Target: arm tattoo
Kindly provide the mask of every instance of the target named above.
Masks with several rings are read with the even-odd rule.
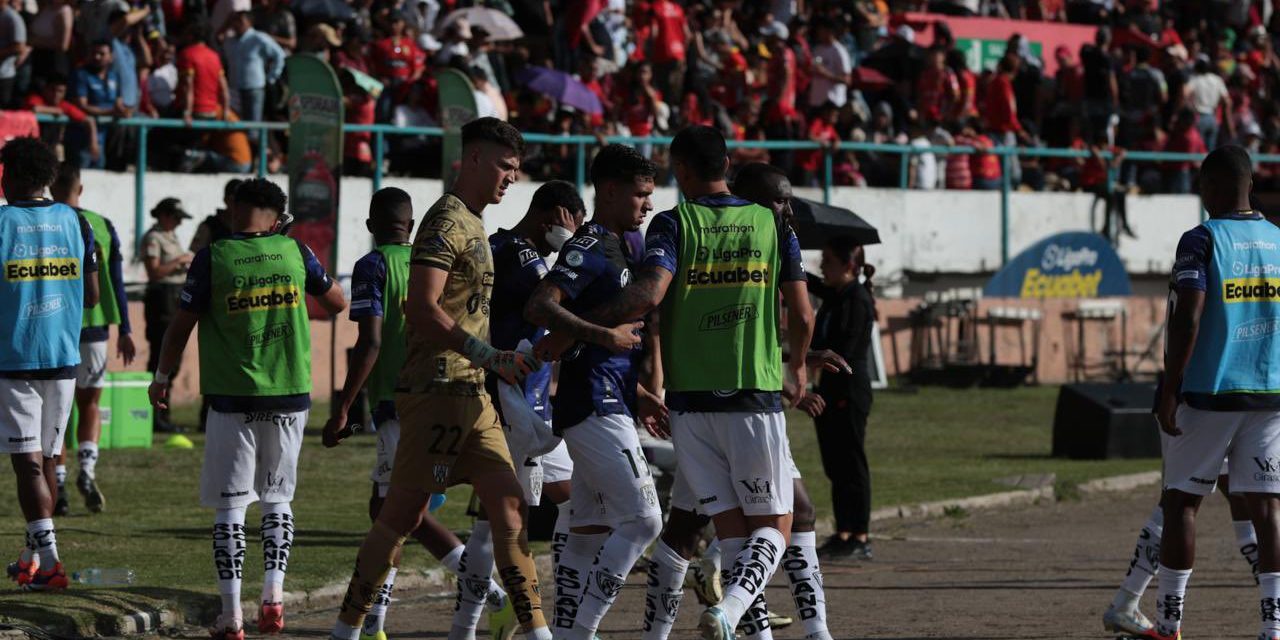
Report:
[[[586,314],[587,319],[598,324],[610,327],[645,316],[656,307],[650,302],[657,297],[658,279],[652,270],[647,269],[640,272],[635,280],[626,287],[612,300],[596,307]]]

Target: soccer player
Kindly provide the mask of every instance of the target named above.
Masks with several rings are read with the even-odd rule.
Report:
[[[671,510],[658,545],[650,559],[644,633],[644,640],[665,640],[675,622],[682,595],[680,585],[695,556],[700,532],[708,519],[698,514],[696,501],[687,483],[677,474],[671,493]],[[826,621],[825,593],[821,581],[816,546],[815,524],[816,513],[797,468],[792,468],[794,499],[791,542],[784,557],[793,598],[808,639],[830,639]],[[770,209],[779,220],[788,221],[790,216],[791,185],[784,172],[764,163],[752,163],[741,168],[733,185],[735,195]],[[700,600],[713,604],[720,602],[719,550],[713,542],[703,555],[701,564],[715,567],[694,572],[696,591]],[[760,637],[767,629],[790,624],[790,620],[769,611],[765,620],[742,620],[737,631],[748,637]],[[808,355],[809,367],[821,366],[835,372],[848,372],[848,365],[837,353],[811,351]],[[807,411],[818,410],[819,397],[810,395],[801,406]],[[783,395],[789,399],[794,390],[784,388]]]
[[[84,309],[80,341],[80,363],[77,369],[75,400],[78,412],[77,430],[79,473],[75,484],[88,510],[96,514],[103,509],[106,500],[96,482],[96,468],[101,427],[99,406],[105,381],[109,326],[117,326],[117,354],[123,358],[126,365],[131,364],[137,352],[132,339],[122,269],[122,257],[119,238],[113,224],[100,214],[80,208],[80,198],[83,190],[79,165],[63,161],[58,168],[58,175],[49,190],[55,201],[71,206],[88,222],[93,232],[99,267],[97,274],[101,294],[99,304]],[[66,515],[68,507],[64,492],[66,470],[62,462],[65,446],[55,468],[58,487],[55,515]]]
[[[806,354],[813,328],[813,314],[807,296],[798,243],[791,229],[768,209],[730,194],[725,176],[729,161],[723,136],[713,128],[695,125],[679,132],[671,144],[672,169],[686,201],[673,210],[658,215],[648,229],[644,267],[623,293],[584,315],[558,323],[536,352],[552,358],[565,348],[563,333],[599,343],[606,327],[624,319],[641,317],[663,304],[660,333],[664,379],[679,472],[691,488],[703,512],[713,518],[723,554],[733,561],[723,600],[703,613],[698,626],[704,638],[727,639],[750,607],[753,621],[764,618],[763,588],[778,567],[788,543],[793,505],[792,464],[782,405],[784,366],[781,358],[779,291],[787,303],[789,352]],[[795,403],[803,399],[808,378],[804,358],[794,358],[786,365],[796,386]]]
[[[542,613],[537,577],[528,546],[523,514],[524,502],[498,418],[483,384],[486,369],[515,385],[540,365],[530,356],[496,349],[487,342],[493,274],[492,256],[484,235],[482,215],[486,206],[500,203],[508,187],[516,180],[524,147],[523,138],[513,126],[493,118],[480,118],[463,126],[460,171],[455,184],[428,210],[410,253],[408,292],[405,304],[407,354],[397,385],[396,408],[401,420],[400,437],[386,499],[357,556],[355,570],[331,635],[339,640],[355,640],[400,546],[417,526],[430,495],[458,483],[471,483],[490,518],[497,568],[527,639],[544,640],[551,637]],[[488,585],[489,570],[470,563],[462,570],[467,585]],[[474,638],[474,629],[453,627],[449,636],[453,640]]]
[[[495,268],[491,331],[494,347],[501,349],[516,349],[525,339],[532,344],[545,333],[544,329],[524,319],[523,311],[534,290],[548,271],[543,257],[560,250],[585,220],[585,205],[573,184],[558,180],[545,183],[535,192],[527,214],[510,230],[500,229],[489,237]],[[558,510],[551,547],[553,577],[568,539],[570,522],[570,491],[573,463],[563,440],[550,453],[532,458],[517,450],[516,438],[507,438],[526,500],[532,506],[537,506],[544,496],[557,506]],[[522,399],[499,393],[497,376],[490,375],[487,381],[491,395],[498,399],[497,406],[505,423],[511,424],[524,409],[513,404],[523,402],[538,420],[552,422],[551,383],[551,365],[547,364],[524,380]],[[478,520],[472,536],[488,536],[488,524]]]
[[[291,505],[297,482],[297,462],[310,409],[311,375],[310,332],[304,294],[315,296],[326,311],[336,314],[346,307],[341,287],[331,279],[306,244],[276,232],[286,219],[286,195],[268,179],[250,179],[238,187],[233,222],[234,236],[213,243],[194,257],[181,297],[180,309],[166,333],[155,378],[149,390],[153,405],[168,406],[172,372],[179,362],[192,330],[199,326],[201,392],[210,402],[201,486],[201,504],[214,509],[213,556],[223,608],[211,633],[219,640],[243,640],[244,634],[240,596],[247,506],[261,501],[264,580],[258,626],[261,633],[279,633],[284,627],[283,586],[295,529]]]
[[[639,335],[641,313],[595,339],[602,344],[587,343],[562,360],[553,407],[553,423],[564,439],[573,462],[570,531],[556,571],[556,640],[591,640],[607,611],[615,601],[632,567],[662,528],[661,508],[636,429],[636,410],[642,417],[656,414],[662,401],[638,384]],[[591,180],[595,190],[594,217],[565,244],[554,267],[531,296],[524,315],[530,323],[559,331],[572,313],[586,311],[616,296],[630,282],[631,272],[623,253],[622,234],[637,229],[651,210],[656,167],[632,147],[612,143],[599,151],[591,166]]]
[[[61,452],[75,387],[76,367],[80,361],[79,340],[83,309],[99,303],[98,266],[92,232],[87,221],[69,206],[43,198],[44,190],[55,181],[58,163],[52,150],[38,139],[24,137],[8,141],[0,150],[0,163],[5,167],[0,183],[8,203],[0,207],[0,259],[4,266],[4,277],[0,281],[0,326],[4,327],[0,357],[0,453],[9,454],[16,477],[18,501],[27,524],[26,545],[18,560],[8,566],[8,576],[26,590],[65,590],[68,582],[57,551],[55,530],[52,518],[56,490],[55,457]]]
[[[407,297],[413,209],[410,195],[398,188],[390,187],[380,190],[372,196],[367,226],[374,238],[376,248],[356,262],[352,276],[351,319],[358,322],[359,334],[339,401],[323,432],[325,446],[332,447],[349,435],[348,414],[361,388],[367,389],[376,427],[377,447],[376,465],[371,475],[373,490],[370,500],[370,517],[375,521],[387,494],[400,432],[400,421],[394,403],[394,392],[398,376],[406,358],[404,301]],[[411,533],[441,564],[457,575],[461,566],[470,561],[467,549],[452,532],[428,514],[424,514],[422,523]],[[387,640],[384,626],[400,558],[398,554],[361,628],[361,640]],[[490,605],[490,629],[515,625],[514,611],[504,591],[491,579],[479,599]]]
[[[1200,165],[1201,202],[1210,219],[1181,236],[1172,276],[1164,376],[1155,409],[1164,436],[1163,515],[1155,625],[1148,637],[1171,640],[1180,636],[1186,588],[1195,560],[1195,520],[1202,498],[1213,490],[1224,456],[1229,460],[1230,489],[1245,496],[1259,543],[1261,629],[1258,639],[1280,639],[1280,534],[1274,514],[1280,509],[1280,477],[1263,463],[1280,458],[1280,370],[1273,366],[1280,357],[1280,337],[1269,331],[1246,331],[1251,327],[1269,327],[1280,310],[1280,280],[1267,276],[1277,259],[1280,230],[1251,208],[1249,197],[1252,186],[1251,158],[1243,148],[1231,144],[1212,151]]]

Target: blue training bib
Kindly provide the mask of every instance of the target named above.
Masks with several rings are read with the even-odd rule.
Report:
[[[0,371],[22,371],[68,367],[80,364],[79,339],[83,309],[85,243],[78,214],[69,206],[57,202],[31,206],[0,205],[0,326],[5,328],[0,337]]]

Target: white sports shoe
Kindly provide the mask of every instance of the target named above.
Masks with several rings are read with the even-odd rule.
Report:
[[[690,564],[688,573],[686,575],[686,582],[693,588],[699,603],[705,606],[711,606],[719,604],[723,597],[723,590],[720,571],[710,559],[700,557]]]
[[[1121,632],[1136,635],[1144,635],[1153,628],[1152,622],[1136,608],[1132,612],[1119,610],[1112,606],[1104,614],[1102,618],[1105,630],[1109,632]]]

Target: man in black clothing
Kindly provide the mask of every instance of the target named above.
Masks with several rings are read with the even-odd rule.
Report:
[[[227,182],[224,188],[224,207],[217,210],[214,214],[207,217],[200,223],[191,241],[189,249],[193,254],[207,247],[218,240],[228,237],[233,233],[230,224],[230,218],[236,190],[244,180],[233,178]]]

